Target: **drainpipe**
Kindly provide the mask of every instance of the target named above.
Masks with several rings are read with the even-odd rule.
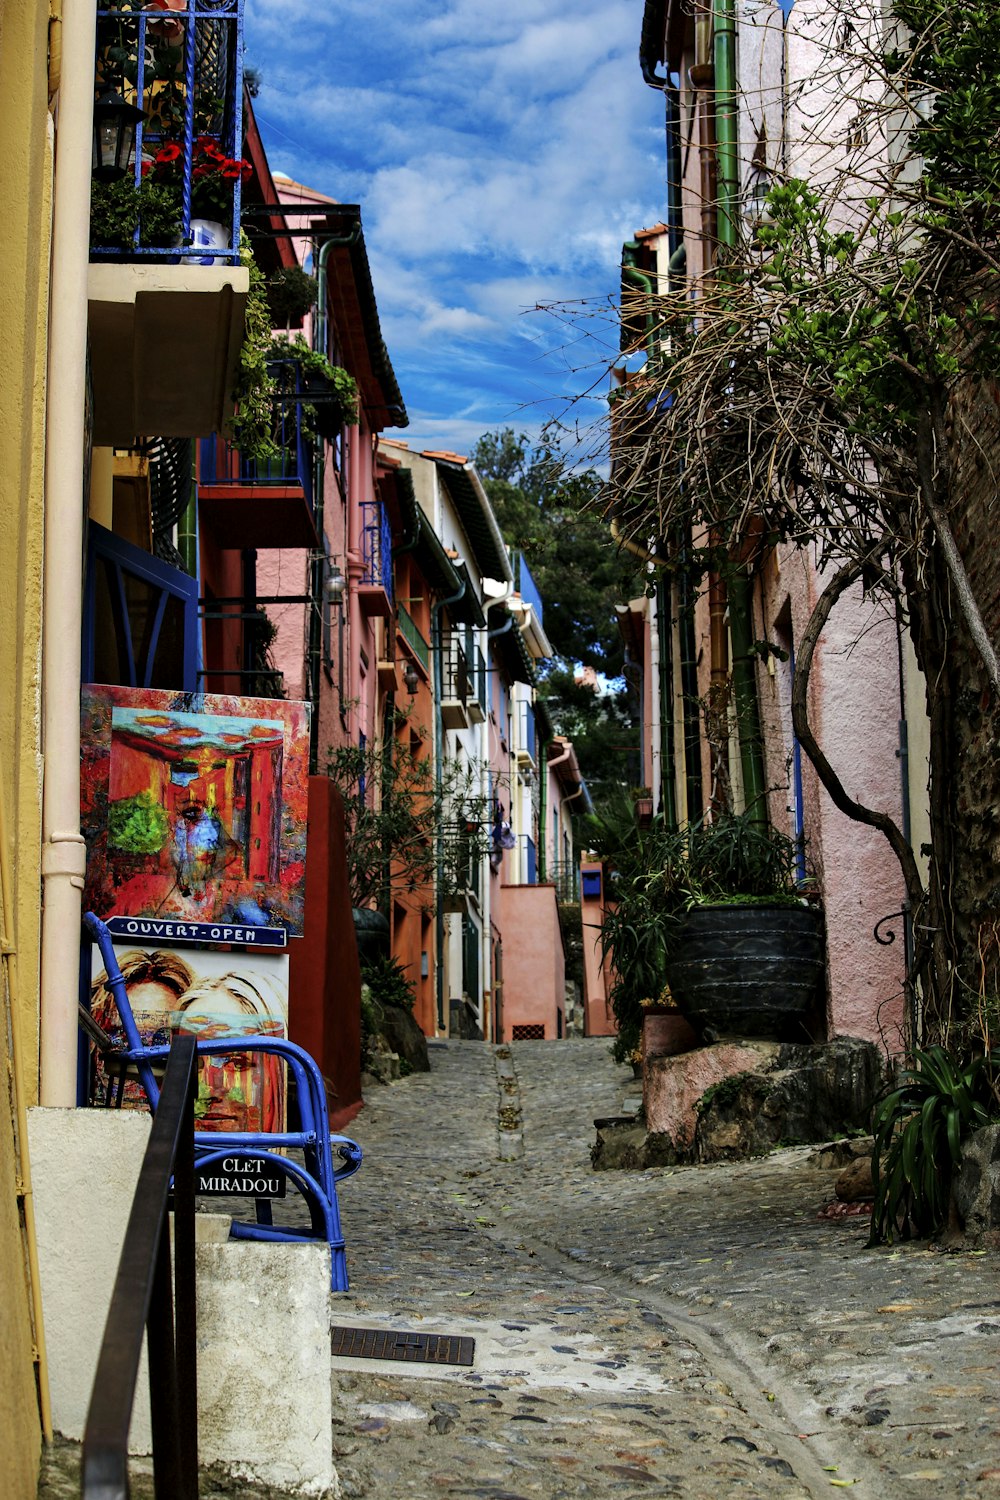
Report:
[[[732,678],[747,815],[753,823],[767,825],[766,782],[753,650],[752,581],[748,567],[733,561],[727,571],[732,659]],[[734,247],[738,236],[739,176],[735,63],[736,38],[734,0],[715,0],[714,54],[716,91],[717,232],[720,244]]]
[[[698,822],[703,814],[703,794],[697,670],[697,646],[694,623],[694,598],[688,563],[691,548],[690,527],[681,550],[679,577],[680,666],[684,739],[686,818],[689,823]]]
[[[661,634],[662,624],[660,614],[660,579],[658,575],[655,593],[649,603],[650,629],[649,676],[652,700],[649,714],[650,742],[651,790],[654,808],[659,806],[663,778],[662,773],[662,715]],[[646,779],[643,766],[642,783]]]
[[[670,609],[671,587],[666,575],[661,570],[656,584],[656,605],[659,645],[659,682],[661,750],[660,767],[660,808],[667,828],[673,831],[677,826],[673,692],[673,647],[672,624]]]
[[[646,297],[644,316],[645,331],[643,340],[648,358],[651,362],[655,357],[655,333],[656,321],[653,305],[654,291],[652,277],[637,267],[636,260],[640,247],[637,241],[623,243],[621,272],[623,280],[628,282]]]
[[[444,1005],[444,914],[441,902],[444,860],[444,833],[442,817],[443,773],[443,725],[441,715],[441,703],[443,692],[443,672],[441,626],[441,610],[459,602],[466,593],[466,582],[464,576],[460,581],[460,588],[453,594],[434,602],[431,607],[431,645],[433,665],[434,714],[434,763],[435,793],[438,815],[435,839],[436,851],[435,861],[437,894],[436,907],[436,996],[439,1030],[443,1031],[445,1026]]]
[[[541,883],[546,877],[546,838],[550,831],[546,827],[547,789],[549,785],[549,772],[553,771],[573,754],[573,742],[568,742],[567,747],[551,760],[547,760],[544,755],[547,745],[552,744],[552,739],[546,739],[546,743],[541,748],[541,786],[543,790],[540,800],[540,811],[538,811],[538,831],[540,835],[541,853],[538,863],[538,879]],[[565,795],[561,800],[567,803],[568,799]]]
[[[45,455],[45,532],[43,578],[42,728],[44,761],[41,863],[42,888],[40,1030],[40,1098],[43,1105],[73,1107],[77,1097],[77,1005],[81,922],[86,852],[80,829],[80,701],[85,497],[82,458],[85,446],[90,191],[93,118],[93,64],[96,42],[96,9],[88,0],[64,0],[62,11],[62,66],[56,142],[51,252]]]
[[[319,542],[318,552],[311,554],[309,564],[309,592],[311,596],[307,632],[308,652],[307,683],[312,705],[310,744],[310,769],[314,774],[318,768],[319,738],[319,699],[321,675],[323,612],[328,606],[324,597],[325,529],[325,444],[322,440],[314,447],[313,466],[314,519]],[[356,221],[347,235],[325,235],[316,255],[317,275],[316,317],[312,321],[312,346],[326,356],[328,323],[327,309],[328,261],[333,249],[356,245],[361,233],[360,221]],[[341,715],[345,699],[341,653],[341,669],[338,673],[337,688]],[[350,572],[345,555],[345,576],[350,586]],[[350,592],[341,609],[351,608]],[[343,613],[338,628],[343,631]]]

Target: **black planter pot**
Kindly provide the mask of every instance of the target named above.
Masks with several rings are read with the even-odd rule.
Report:
[[[721,1035],[789,1041],[808,1040],[810,1018],[821,995],[825,962],[821,911],[802,905],[752,903],[699,906],[689,913],[674,957],[667,964],[668,983],[678,1008],[703,1039]]]
[[[390,930],[387,918],[381,913],[375,910],[364,908],[352,908],[352,914],[359,959],[363,965],[367,961],[389,956],[390,948]]]

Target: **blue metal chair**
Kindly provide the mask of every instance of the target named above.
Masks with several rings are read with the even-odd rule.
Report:
[[[363,1159],[360,1146],[350,1138],[330,1134],[325,1085],[315,1061],[302,1048],[284,1038],[257,1036],[218,1037],[196,1043],[199,1056],[227,1056],[237,1053],[278,1056],[286,1063],[295,1086],[299,1129],[280,1132],[195,1132],[196,1165],[200,1171],[240,1150],[261,1159],[284,1173],[305,1199],[310,1213],[310,1228],[302,1229],[272,1225],[269,1200],[257,1200],[257,1223],[232,1222],[231,1238],[282,1241],[327,1240],[331,1250],[333,1291],[348,1290],[345,1253],[337,1196],[337,1184],[358,1170]],[[136,1025],[108,927],[93,913],[86,913],[83,922],[99,948],[107,976],[106,985],[115,1002],[128,1046],[116,1054],[121,1067],[134,1068],[153,1114],[160,1096],[159,1078],[169,1052],[169,1046],[144,1047]],[[276,1148],[291,1148],[303,1152],[303,1164],[278,1154]]]

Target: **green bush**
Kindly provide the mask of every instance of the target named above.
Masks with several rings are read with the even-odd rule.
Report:
[[[953,1174],[960,1164],[962,1140],[998,1114],[993,1081],[1000,1069],[1000,1050],[980,1054],[962,1065],[939,1045],[914,1054],[914,1067],[903,1070],[898,1083],[875,1107],[872,1127],[875,1143],[871,1167],[875,1192],[869,1246],[891,1243],[897,1234],[903,1239],[936,1235],[947,1222]]]
[[[404,968],[396,957],[379,955],[362,962],[361,970],[363,983],[368,989],[371,1003],[379,1007],[390,1005],[412,1012],[415,1000],[415,983],[406,977]]]
[[[627,1061],[640,1043],[643,1000],[658,1000],[665,988],[667,964],[682,935],[686,914],[694,906],[724,902],[785,901],[794,905],[800,900],[795,883],[799,847],[792,838],[772,828],[754,823],[745,814],[723,813],[679,829],[671,829],[660,815],[647,826],[636,825],[631,797],[623,791],[586,824],[585,840],[607,870],[607,902],[601,937],[602,951],[614,973],[610,998],[619,1029],[611,1052],[617,1061]]]
[[[180,205],[175,191],[144,178],[138,188],[130,177],[109,182],[93,181],[91,192],[90,243],[96,247],[127,251],[133,246],[136,229],[140,230],[139,241],[140,247],[169,247],[177,242],[181,224]]]

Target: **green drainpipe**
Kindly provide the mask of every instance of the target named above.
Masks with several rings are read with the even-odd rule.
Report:
[[[656,354],[654,333],[656,324],[655,315],[653,311],[653,284],[651,276],[639,269],[635,262],[640,248],[636,240],[624,244],[622,250],[622,278],[643,293],[647,299],[644,317],[645,325],[644,342],[648,359],[653,360]]]
[[[746,808],[752,823],[767,825],[766,786],[754,660],[752,617],[752,580],[748,568],[733,562],[727,570],[732,658],[732,676]],[[734,0],[715,0],[714,54],[716,101],[717,185],[717,232],[720,245],[737,246],[740,186],[735,65],[736,38]]]
[[[657,628],[659,640],[659,704],[661,736],[660,787],[662,813],[666,827],[671,831],[677,828],[673,702],[673,644],[670,611],[671,588],[663,570],[659,569],[656,583]]]

